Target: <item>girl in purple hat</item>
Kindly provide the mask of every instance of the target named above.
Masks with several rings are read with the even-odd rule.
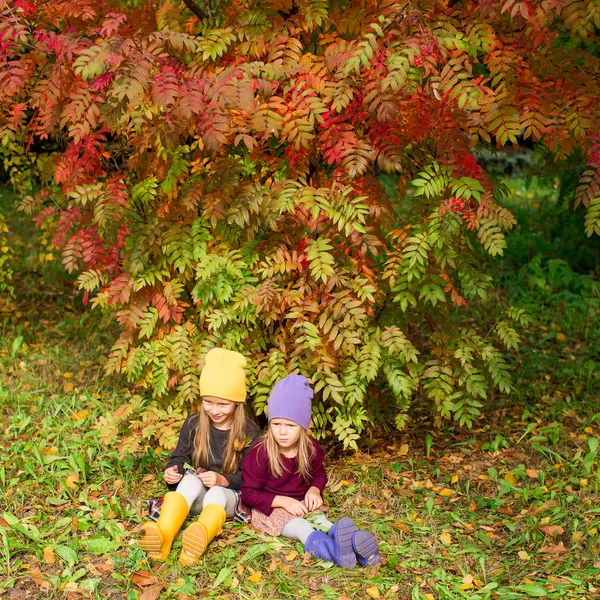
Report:
[[[319,558],[333,562],[342,568],[353,568],[357,561],[363,566],[372,566],[380,561],[377,541],[373,535],[363,530],[358,530],[350,518],[341,518],[334,524],[322,518],[319,524],[329,529],[328,534],[315,529],[305,517],[309,512],[319,510],[323,504],[323,491],[327,482],[327,476],[323,465],[324,453],[318,442],[307,433],[310,424],[313,393],[305,376],[291,374],[278,382],[273,389],[269,398],[267,408],[269,425],[264,437],[247,454],[242,463],[242,501],[251,511],[251,523],[260,532],[276,536],[280,535],[303,542],[306,551]]]

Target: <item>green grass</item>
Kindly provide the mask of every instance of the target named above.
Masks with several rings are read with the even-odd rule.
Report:
[[[135,542],[145,513],[145,500],[165,494],[161,476],[166,454],[150,450],[119,458],[119,438],[106,445],[100,444],[97,428],[100,417],[119,406],[129,391],[122,381],[105,378],[102,371],[107,349],[116,332],[83,307],[69,280],[40,271],[29,255],[16,279],[17,298],[0,305],[0,418],[4,433],[0,447],[0,599],[75,598],[146,600],[301,598],[328,600],[383,598],[426,600],[554,598],[595,598],[600,596],[600,480],[598,456],[600,435],[598,358],[600,354],[600,301],[592,279],[557,261],[567,258],[555,249],[530,262],[525,251],[508,252],[502,267],[504,285],[488,305],[474,306],[470,318],[492,323],[506,304],[525,307],[534,320],[522,334],[522,346],[513,363],[515,391],[511,397],[493,397],[473,430],[435,429],[430,423],[431,415],[416,408],[405,432],[399,433],[376,428],[355,455],[340,455],[336,447],[328,448],[327,463],[330,480],[326,494],[331,518],[349,516],[379,537],[383,562],[378,568],[345,570],[305,555],[298,543],[257,534],[249,527],[229,522],[196,568],[181,568],[176,561],[182,543],[177,539],[168,563],[149,563]],[[525,194],[514,199],[520,211],[535,211],[536,197]],[[525,249],[522,230],[513,239]]]

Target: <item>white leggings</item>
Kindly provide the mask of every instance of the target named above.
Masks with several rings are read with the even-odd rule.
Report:
[[[220,486],[215,486],[208,489],[194,473],[186,473],[177,486],[176,491],[184,496],[192,514],[199,514],[206,505],[211,504],[216,504],[225,509],[227,518],[233,518],[235,515],[235,510],[237,499],[235,492],[231,489]]]

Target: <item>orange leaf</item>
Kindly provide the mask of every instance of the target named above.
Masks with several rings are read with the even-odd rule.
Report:
[[[134,572],[131,578],[132,582],[142,587],[152,585],[158,583],[158,578],[147,571],[143,570],[139,570],[141,571]]]
[[[504,475],[504,479],[513,485],[518,485],[518,482],[516,478],[513,474],[509,472]]]
[[[50,565],[54,564],[55,562],[55,558],[53,548],[48,546],[44,548],[43,553],[43,558],[46,563]]]
[[[567,547],[566,549],[562,541],[558,544],[552,544],[546,545],[540,548],[539,552],[543,554],[548,554],[556,556],[564,554],[568,552]]]
[[[139,600],[157,600],[161,592],[166,585],[167,584],[162,583],[158,583],[152,586],[148,587],[147,586],[144,590],[139,596]]]
[[[446,545],[450,545],[452,542],[452,538],[450,534],[451,533],[445,532],[440,535],[440,538],[439,538],[442,543]]]
[[[257,571],[248,577],[247,579],[255,583],[260,583],[262,579],[262,575],[261,572]]]
[[[564,528],[558,525],[546,525],[538,528],[545,534],[552,537],[556,537],[564,534]]]
[[[526,469],[526,474],[531,478],[539,478],[539,471],[534,469]]]
[[[66,487],[70,489],[75,489],[77,485],[77,484],[81,483],[76,473],[72,473],[66,478],[65,483]]]

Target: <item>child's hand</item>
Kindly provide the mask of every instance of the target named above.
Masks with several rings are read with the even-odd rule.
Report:
[[[316,510],[323,505],[323,499],[318,488],[312,486],[308,491],[305,496],[305,504],[308,510]]]
[[[178,473],[178,468],[175,464],[175,466],[165,469],[163,476],[166,483],[171,485],[179,483],[183,476],[182,474]]]
[[[306,514],[308,510],[306,506],[301,502],[293,498],[284,496],[276,496],[273,502],[272,506],[282,508],[291,514],[298,517],[302,517]]]
[[[226,487],[229,483],[227,479],[222,475],[212,471],[205,471],[203,472],[197,473],[197,476],[204,485],[205,487],[210,488],[216,486],[221,486]]]

